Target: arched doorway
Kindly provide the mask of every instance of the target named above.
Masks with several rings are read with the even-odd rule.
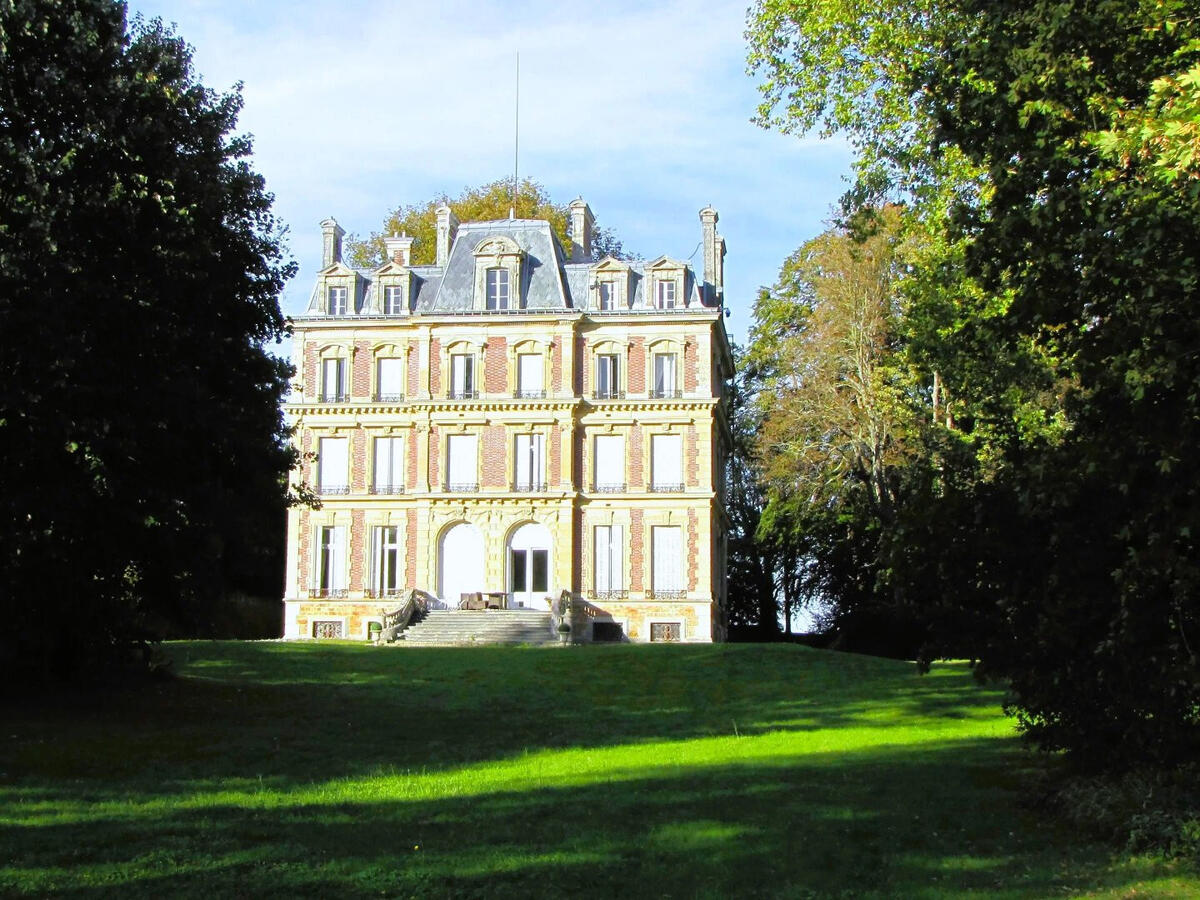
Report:
[[[439,550],[439,578],[438,583],[439,597],[452,609],[457,608],[463,593],[485,591],[485,564],[483,535],[477,527],[467,522],[462,522],[448,528],[441,538]]]
[[[550,589],[551,533],[544,525],[529,523],[518,527],[510,536],[507,556],[508,570],[509,607],[544,608],[543,600]]]

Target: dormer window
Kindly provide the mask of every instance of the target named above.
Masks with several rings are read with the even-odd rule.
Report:
[[[676,283],[672,280],[661,280],[656,282],[656,307],[659,309],[674,309],[676,305]]]
[[[486,270],[486,310],[506,310],[510,308],[510,271],[505,268],[494,267]]]
[[[330,286],[327,291],[327,304],[326,311],[328,315],[335,316],[345,315],[347,312],[348,289],[343,286]]]
[[[618,308],[619,300],[619,287],[617,283],[612,281],[599,282],[598,289],[598,308],[601,310],[614,310]]]
[[[384,312],[388,315],[401,315],[404,311],[403,287],[396,285],[384,287]]]

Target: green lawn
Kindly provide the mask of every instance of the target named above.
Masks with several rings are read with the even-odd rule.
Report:
[[[993,692],[976,686],[964,665],[939,666],[923,678],[909,664],[779,645],[541,648],[374,648],[360,644],[192,643],[169,645],[180,678],[116,695],[81,695],[4,712],[0,766],[0,894],[174,896],[949,897],[1195,897],[1200,879],[1180,865],[1124,856],[1046,823],[1020,804],[1022,782],[1044,763],[1021,750]]]

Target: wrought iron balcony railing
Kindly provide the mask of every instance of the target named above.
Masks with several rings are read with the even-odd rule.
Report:
[[[628,599],[629,594],[628,590],[588,590],[588,599],[607,600]]]
[[[651,389],[649,395],[651,399],[682,399],[682,389],[671,389]]]
[[[447,395],[448,399],[457,400],[473,400],[479,398],[479,391],[473,390],[450,390]]]
[[[321,403],[345,403],[349,401],[350,397],[348,392],[321,392],[318,396],[317,400]]]
[[[685,599],[687,596],[687,591],[682,589],[654,589],[646,592],[646,599]]]
[[[318,493],[321,495],[347,495],[351,492],[349,485],[343,484],[322,484],[318,486]]]
[[[446,491],[453,493],[467,493],[476,492],[479,486],[477,482],[466,483],[464,482],[449,482],[446,486]]]
[[[625,392],[613,389],[598,389],[593,391],[593,398],[606,400],[625,399]]]
[[[517,399],[543,399],[547,396],[545,390],[519,389],[514,392],[514,397]]]
[[[548,490],[548,483],[539,481],[515,481],[512,486],[512,490],[518,492],[543,492]]]
[[[406,396],[402,393],[377,393],[375,397],[375,402],[385,402],[394,403],[403,402]]]
[[[405,490],[404,484],[376,484],[372,490],[372,494],[383,495],[403,494]]]
[[[680,493],[685,491],[685,485],[681,483],[652,483],[650,486],[650,491],[656,493]]]
[[[348,595],[348,590],[344,588],[337,588],[315,587],[310,590],[310,596],[316,598],[339,599],[345,599]]]
[[[626,490],[626,483],[609,483],[597,482],[594,487],[594,492],[599,493],[624,493]]]

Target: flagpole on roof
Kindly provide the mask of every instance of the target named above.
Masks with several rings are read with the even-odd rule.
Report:
[[[510,208],[510,219],[515,219],[515,208],[517,203],[518,183],[519,137],[519,50],[516,55],[515,90],[514,121],[514,169],[512,193],[512,204]]]

